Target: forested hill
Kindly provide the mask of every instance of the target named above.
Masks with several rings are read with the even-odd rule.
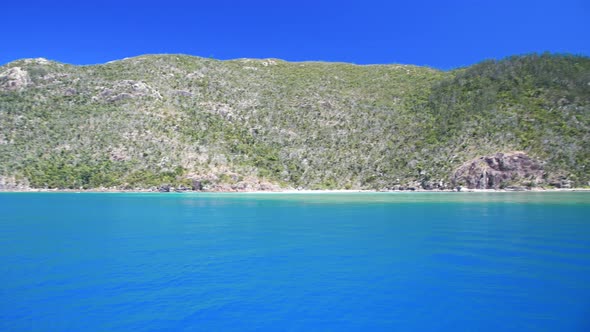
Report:
[[[465,68],[449,71],[406,65],[361,65],[315,62],[292,63],[273,59],[244,59],[225,61],[180,55],[148,55],[92,66],[76,66],[40,59],[19,60],[0,67],[0,188],[165,188],[189,188],[197,190],[269,190],[278,188],[337,189],[431,189],[463,186],[478,188],[588,186],[590,174],[590,57],[542,54],[511,57],[500,61],[487,61]]]

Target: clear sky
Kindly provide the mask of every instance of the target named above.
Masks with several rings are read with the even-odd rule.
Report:
[[[279,58],[292,61],[316,60],[350,62],[359,64],[392,63],[425,65],[445,69],[468,65],[490,58],[500,58],[510,55],[544,51],[590,55],[590,0],[484,1],[324,1],[318,0],[280,1],[228,1],[224,0],[196,1],[164,0],[158,2],[113,0],[99,1],[17,1],[3,1],[1,8],[0,65],[19,58],[42,57],[72,64],[93,64],[149,53],[180,53],[220,59],[247,58]]]

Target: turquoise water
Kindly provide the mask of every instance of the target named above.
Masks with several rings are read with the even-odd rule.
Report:
[[[142,194],[0,193],[0,331],[303,331],[590,331],[590,193],[485,193],[335,194]]]

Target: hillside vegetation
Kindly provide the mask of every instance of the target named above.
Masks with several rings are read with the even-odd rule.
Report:
[[[160,187],[166,184],[176,188],[194,187],[212,190],[261,190],[282,187],[316,189],[364,189],[447,188],[468,183],[455,176],[455,171],[467,163],[500,153],[522,153],[543,170],[534,179],[514,173],[502,180],[502,186],[587,186],[590,178],[590,57],[544,54],[511,57],[500,61],[486,61],[470,67],[445,72],[423,67],[400,65],[359,65],[315,62],[292,63],[273,59],[243,59],[226,61],[179,55],[147,55],[94,66],[75,66],[39,59],[19,60],[0,67],[0,187],[67,188],[113,188],[126,189]]]

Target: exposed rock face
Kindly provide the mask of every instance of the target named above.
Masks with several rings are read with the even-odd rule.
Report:
[[[115,83],[112,88],[108,88],[102,87],[102,89],[98,95],[93,97],[94,100],[103,100],[109,102],[114,102],[128,99],[132,99],[146,97],[152,97],[158,99],[162,98],[159,92],[144,82],[131,80],[123,80]]]
[[[14,67],[0,73],[0,90],[8,91],[12,91],[19,90],[25,87],[31,83],[30,77],[27,71],[24,70],[19,67]]]
[[[543,165],[538,161],[521,152],[513,153],[498,153],[492,156],[484,156],[470,161],[464,164],[455,171],[452,178],[453,185],[458,186],[463,186],[470,189],[500,189],[509,186],[518,185],[532,186],[544,183],[544,179],[545,173],[543,169]]]
[[[201,181],[194,179],[192,181],[192,190],[195,191],[199,191],[203,190],[203,185]]]
[[[13,179],[2,176],[0,176],[0,190],[6,190],[13,189],[15,186]]]
[[[24,190],[29,189],[29,187],[27,183],[23,183],[18,181],[18,180],[13,177],[9,177],[0,175],[0,191],[3,190]]]
[[[279,191],[283,189],[279,185],[254,176],[240,176],[236,173],[227,171],[219,176],[214,173],[210,173],[192,174],[190,178],[191,182],[190,188],[194,191],[221,192],[243,192],[266,191]]]
[[[50,61],[44,58],[40,57],[38,58],[24,59],[23,62],[29,64],[47,65],[48,63],[49,65]]]

